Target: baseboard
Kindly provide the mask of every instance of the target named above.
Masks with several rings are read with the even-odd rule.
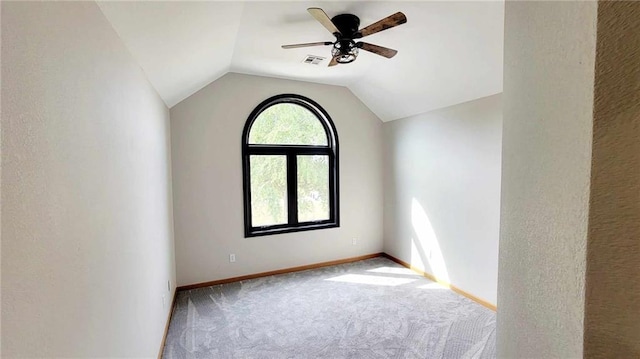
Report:
[[[360,256],[313,264],[265,272],[230,278],[181,286],[177,287],[177,291],[181,291],[194,289],[229,283],[253,279],[269,276],[289,273],[320,268],[330,266],[344,264],[368,259],[385,256],[383,252]]]
[[[420,274],[425,277],[446,287],[457,293],[466,297],[476,302],[493,311],[497,311],[496,305],[475,296],[445,281],[439,279],[433,275],[413,266],[412,265],[397,258],[386,253],[383,253],[383,257],[387,258],[399,264]]]
[[[170,323],[173,313],[175,307],[175,303],[177,294],[177,290],[175,290],[173,294],[173,296],[170,309],[166,323],[158,355],[157,359],[162,359],[167,336]]]

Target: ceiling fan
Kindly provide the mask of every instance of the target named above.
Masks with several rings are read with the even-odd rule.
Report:
[[[354,61],[358,55],[359,49],[365,50],[387,58],[391,58],[397,54],[396,50],[364,42],[357,42],[354,40],[403,24],[407,22],[406,16],[402,12],[398,12],[359,30],[360,20],[358,17],[352,14],[340,14],[330,19],[322,9],[318,8],[307,8],[308,12],[319,22],[336,37],[336,41],[332,42],[330,41],[283,45],[282,48],[287,49],[316,46],[333,45],[331,53],[332,58],[328,66],[334,66],[340,63],[343,64],[349,63]]]

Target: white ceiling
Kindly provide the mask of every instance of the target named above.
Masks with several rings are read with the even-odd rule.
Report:
[[[345,2],[324,1],[240,2],[141,2],[98,2],[100,7],[167,105],[171,107],[229,71],[266,76],[346,86],[385,122],[502,92],[504,1],[440,2],[367,1]],[[395,58],[387,59],[362,50],[354,63],[327,68],[328,59],[319,65],[302,64],[302,59],[309,54],[329,57],[331,46],[284,50],[279,45],[304,42],[331,41],[334,37],[306,12],[307,7],[322,7],[330,17],[342,13],[353,13],[361,18],[361,28],[398,11],[404,12],[408,20],[406,24],[366,37],[364,41],[399,50]]]

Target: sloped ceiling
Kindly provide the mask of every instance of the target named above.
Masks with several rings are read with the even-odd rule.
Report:
[[[385,122],[502,92],[502,80],[504,3],[500,1],[442,2],[363,1],[349,2],[318,1],[246,2],[98,2],[101,9],[167,105],[171,107],[229,71],[250,74],[346,86]],[[354,63],[328,68],[330,46],[283,50],[280,45],[304,42],[333,41],[333,36],[306,12],[307,7],[322,7],[330,17],[342,13],[353,13],[361,18],[361,28],[398,11],[404,12],[409,20],[406,24],[366,37],[365,41],[399,50],[397,56],[388,59],[363,51]],[[328,58],[319,65],[302,64],[305,55],[316,55]]]

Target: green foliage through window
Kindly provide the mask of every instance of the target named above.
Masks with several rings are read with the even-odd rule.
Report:
[[[290,103],[281,103],[269,107],[263,111],[253,123],[249,138],[249,144],[272,144],[295,145],[327,145],[327,136],[322,125],[316,116],[309,110],[299,105]]]
[[[254,227],[287,223],[287,179],[286,156],[258,156],[254,155],[250,156],[252,207],[252,222]]]
[[[303,222],[325,220],[329,219],[329,167],[328,156],[316,155],[311,156],[297,156],[297,180],[298,218],[299,222]]]

